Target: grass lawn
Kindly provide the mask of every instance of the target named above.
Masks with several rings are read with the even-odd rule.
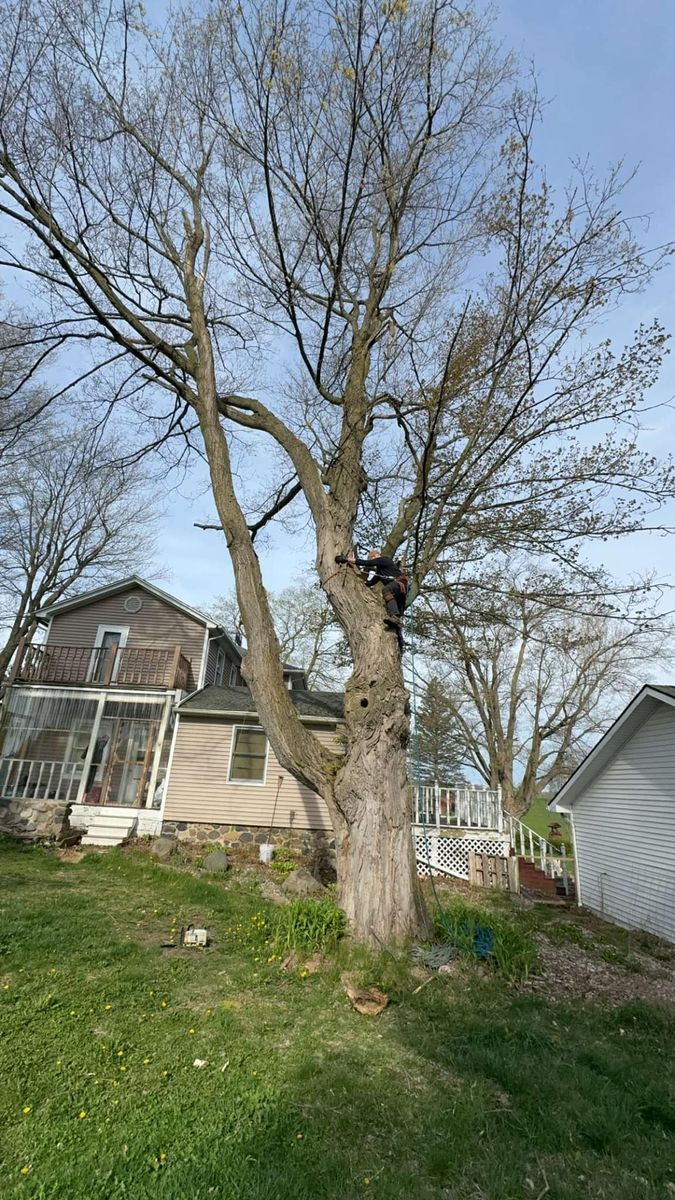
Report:
[[[675,1190],[675,1111],[668,1093],[675,1053],[673,1010],[642,1002],[613,1007],[552,1002],[472,969],[425,984],[400,963],[341,949],[338,959],[312,974],[286,973],[246,942],[245,931],[269,918],[269,908],[249,878],[231,873],[224,883],[151,862],[142,851],[93,854],[69,863],[54,851],[0,846],[0,1195],[9,1198],[225,1200],[531,1200],[668,1200]],[[363,980],[388,990],[392,1003],[378,1019],[359,1016],[348,1005],[339,976],[348,958]],[[214,936],[207,951],[162,951],[160,944],[178,923],[204,923]]]

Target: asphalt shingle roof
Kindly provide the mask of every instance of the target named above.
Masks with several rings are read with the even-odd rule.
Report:
[[[255,703],[248,688],[234,688],[216,685],[209,685],[190,696],[179,705],[180,714],[193,712],[200,713],[256,713]],[[289,693],[300,715],[325,719],[330,718],[341,719],[344,714],[344,698],[342,693],[337,693],[291,689]]]

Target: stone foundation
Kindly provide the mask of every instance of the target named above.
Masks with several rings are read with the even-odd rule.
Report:
[[[0,797],[0,833],[28,841],[55,840],[69,831],[68,810],[70,806],[66,802],[53,799],[37,799]]]
[[[264,843],[281,846],[302,857],[314,873],[329,874],[334,873],[336,865],[335,840],[330,832],[275,827],[271,830],[267,827],[184,821],[165,821],[162,825],[161,834],[175,837],[179,842],[200,847],[219,845],[232,848],[253,848]]]

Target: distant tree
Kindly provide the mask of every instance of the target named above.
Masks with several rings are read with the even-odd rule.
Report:
[[[0,494],[0,630],[0,683],[5,678],[12,658],[22,638],[31,641],[38,626],[38,609],[56,602],[64,596],[136,571],[152,573],[155,522],[158,514],[145,481],[138,469],[125,469],[114,460],[119,447],[101,440],[97,431],[76,429],[64,424],[42,421],[24,426],[12,440],[11,467],[3,471],[3,485]]]
[[[423,686],[417,705],[414,736],[411,741],[410,777],[424,784],[434,783],[449,784],[463,781],[463,741],[459,735],[454,699],[446,683],[441,678],[433,676]]]
[[[291,586],[269,596],[282,661],[303,667],[310,688],[320,690],[332,690],[343,686],[346,671],[344,645],[332,611],[321,591],[307,586]],[[216,598],[208,607],[210,614],[228,629],[236,629],[242,625],[235,592],[228,595]]]
[[[501,787],[506,807],[517,814],[528,809],[538,794],[556,788],[567,778],[634,691],[673,657],[673,629],[670,620],[657,612],[641,584],[628,586],[619,605],[606,578],[604,592],[585,596],[559,575],[520,571],[512,564],[484,576],[479,589],[476,580],[447,589],[427,613],[427,630],[437,671],[440,659],[448,706],[463,746],[462,757],[492,788]]]

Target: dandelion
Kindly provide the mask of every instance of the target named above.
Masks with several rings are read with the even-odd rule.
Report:
[[[121,1073],[122,1072],[126,1072],[127,1069],[125,1065],[120,1065],[119,1069]]]
[[[105,1010],[105,1011],[109,1011],[113,1008],[112,1004],[109,1003],[104,1006]]]
[[[162,1164],[166,1162],[167,1156],[165,1152],[160,1152],[159,1156],[159,1160]]]
[[[162,1077],[167,1078],[169,1074],[168,1070],[165,1070],[161,1072],[162,1076]]]
[[[119,1103],[119,1099],[117,1098],[113,1098],[111,1102],[113,1106],[114,1105],[118,1105]]]
[[[296,1134],[296,1139],[299,1140],[303,1140],[304,1138],[304,1134],[300,1132]]]
[[[210,1008],[206,1010],[206,1016],[209,1017],[213,1014],[213,1010]]]
[[[369,1177],[363,1177],[363,1181],[362,1181],[365,1186],[368,1186],[371,1182]]]
[[[115,1080],[112,1081],[112,1086],[116,1088],[117,1087],[119,1086],[119,1081]]]
[[[3,991],[8,991],[10,986],[9,983],[4,983],[3,986]]]
[[[85,1119],[88,1115],[86,1110],[80,1110],[78,1117],[81,1120]]]
[[[123,1057],[124,1055],[124,1051],[123,1049],[119,1049],[117,1052],[117,1057]]]
[[[21,1168],[20,1173],[25,1176],[31,1173],[32,1165],[29,1164]]]
[[[76,1016],[77,1014],[75,1010],[70,1010],[70,1016]]]
[[[309,972],[305,969],[304,969],[299,972],[300,978],[304,979],[305,978],[307,977],[308,973]]]
[[[148,1057],[147,1057],[143,1059],[143,1065],[147,1065],[151,1063],[151,1059]]]
[[[166,1008],[168,1003],[166,1000],[162,1000],[160,1004],[160,1007],[164,1009],[165,1008]]]
[[[188,1031],[190,1035],[194,1035],[196,1031],[194,1030],[196,1029],[192,1028]]]
[[[32,1110],[31,1106],[24,1106],[22,1110],[23,1114],[26,1115],[30,1114]]]

